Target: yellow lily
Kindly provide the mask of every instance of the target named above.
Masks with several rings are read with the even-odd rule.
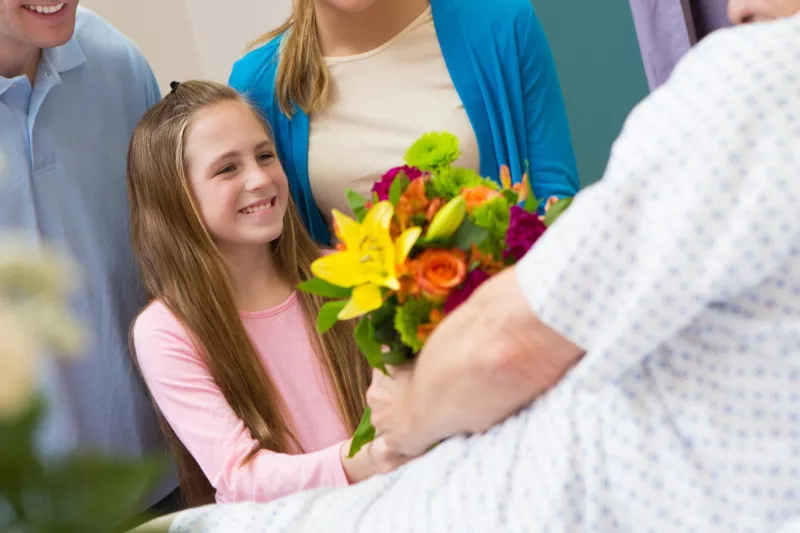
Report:
[[[345,249],[327,255],[316,260],[312,265],[312,271],[315,276],[329,283],[346,288],[354,287],[351,298],[337,317],[340,321],[358,317],[377,309],[383,304],[382,287],[399,291],[400,285],[397,273],[399,265],[403,264],[421,233],[421,228],[413,227],[406,230],[393,242],[390,233],[390,227],[394,211],[392,204],[386,200],[374,205],[365,216],[362,224],[334,209],[333,214],[336,235]]]

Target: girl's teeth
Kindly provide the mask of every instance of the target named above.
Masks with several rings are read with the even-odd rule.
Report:
[[[53,14],[59,12],[64,6],[63,2],[53,6],[29,5],[25,5],[26,8],[32,11],[42,14]]]
[[[268,204],[255,207],[249,207],[242,210],[243,214],[251,214],[260,211],[268,209],[272,206],[272,201]]]

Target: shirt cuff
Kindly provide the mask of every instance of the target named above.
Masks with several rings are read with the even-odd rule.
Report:
[[[323,455],[327,458],[326,463],[332,464],[330,473],[331,477],[331,485],[335,487],[346,487],[350,484],[342,463],[342,447],[346,445],[349,441],[343,441],[327,448],[322,451]]]

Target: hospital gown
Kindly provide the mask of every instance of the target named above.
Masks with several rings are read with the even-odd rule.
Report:
[[[722,31],[701,42],[678,67],[671,80],[634,110],[613,150],[604,180],[580,194],[570,210],[540,241],[519,266],[519,278],[527,299],[540,318],[587,350],[587,355],[558,385],[521,412],[483,435],[453,438],[398,471],[345,489],[323,489],[291,496],[269,504],[233,504],[184,512],[172,526],[172,533],[330,533],[663,532],[767,532],[795,529],[790,521],[800,515],[800,17]]]

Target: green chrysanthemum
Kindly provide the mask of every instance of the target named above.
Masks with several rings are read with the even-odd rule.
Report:
[[[433,305],[431,302],[423,299],[411,299],[403,305],[398,307],[395,317],[395,328],[400,335],[402,342],[408,346],[416,353],[422,348],[422,343],[419,339],[417,333],[419,325],[429,320]]]
[[[464,188],[484,185],[493,189],[497,188],[496,184],[489,180],[483,178],[473,170],[460,167],[448,167],[439,171],[434,178],[430,180],[430,185],[433,191],[433,196],[442,198],[443,200],[448,201],[460,194]]]
[[[425,172],[436,172],[443,168],[447,167],[459,158],[461,154],[457,137],[447,132],[432,132],[425,134],[416,141],[407,151],[405,155],[405,162],[410,166],[415,167]]]
[[[489,238],[485,240],[480,247],[482,251],[492,254],[497,259],[501,259],[505,241],[505,236],[508,230],[510,217],[510,205],[507,199],[501,196],[475,208],[472,214],[474,224],[489,231]]]

